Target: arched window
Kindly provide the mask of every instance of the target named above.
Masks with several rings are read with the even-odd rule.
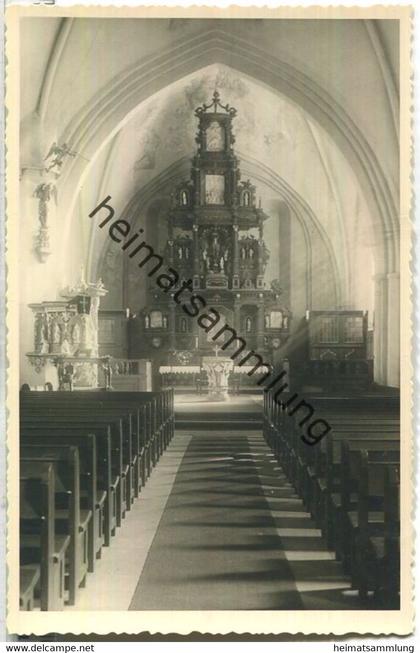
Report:
[[[250,333],[252,329],[252,321],[250,317],[247,317],[246,320],[245,325],[245,329],[247,333]]]

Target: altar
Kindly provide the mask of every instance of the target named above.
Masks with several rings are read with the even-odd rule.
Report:
[[[187,364],[163,365],[159,367],[160,385],[165,388],[173,388],[175,392],[182,393],[195,391],[199,395],[209,394],[216,396],[216,392],[211,389],[215,387],[210,379],[214,379],[216,387],[219,381],[222,388],[223,399],[217,400],[225,400],[228,394],[235,395],[245,392],[250,393],[258,393],[263,391],[257,382],[270,370],[264,366],[253,374],[254,368],[248,365],[240,366],[234,365],[230,358],[210,355],[203,357],[200,364],[195,365]],[[220,361],[229,363],[225,372],[225,378],[214,378],[213,371],[218,373],[218,365]],[[216,364],[216,370],[212,364],[213,360]],[[210,364],[205,368],[204,362]]]
[[[215,334],[224,324],[230,329],[217,338],[221,356],[232,352],[227,349],[235,334],[246,341],[247,351],[256,351],[267,364],[277,367],[286,356],[292,315],[288,305],[290,294],[290,275],[287,271],[289,244],[285,225],[284,263],[270,265],[270,252],[264,236],[264,226],[269,216],[263,209],[256,187],[249,179],[241,179],[240,166],[234,148],[233,122],[237,113],[235,108],[223,104],[216,90],[210,103],[195,109],[197,121],[197,147],[192,161],[191,176],[180,180],[171,191],[170,205],[156,235],[156,249],[165,253],[165,259],[177,277],[169,292],[156,292],[156,284],[151,284],[146,290],[142,305],[130,321],[128,338],[130,357],[151,360],[154,372],[163,366],[169,367],[186,365],[200,368],[198,372],[177,370],[171,378],[188,393],[196,383],[209,383],[214,371],[202,369],[203,359],[214,355]],[[220,323],[211,331],[200,327],[200,321],[191,318],[198,315],[186,308],[178,298],[183,283],[187,283],[220,318]],[[256,375],[249,379],[239,366],[240,360],[239,356],[234,360],[238,367],[235,378],[230,373],[230,385],[249,386],[249,392],[256,383]],[[217,131],[218,141],[213,137]]]

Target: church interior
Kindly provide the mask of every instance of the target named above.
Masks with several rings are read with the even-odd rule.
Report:
[[[20,610],[397,610],[400,602],[400,373],[399,26],[397,20],[285,20],[21,18],[19,233],[20,469]]]

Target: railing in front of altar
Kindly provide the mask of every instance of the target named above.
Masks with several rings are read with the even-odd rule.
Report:
[[[110,363],[113,376],[130,375],[140,375],[140,359],[120,359],[112,358]]]
[[[171,365],[167,366],[161,366],[159,369],[163,388],[173,387],[175,389],[195,389],[199,395],[206,392],[208,387],[208,374],[198,365]],[[251,366],[235,366],[228,378],[228,384],[229,390],[235,394],[244,391],[248,391],[252,390],[258,393],[261,388],[257,382],[264,376],[265,372],[250,374],[254,368]]]

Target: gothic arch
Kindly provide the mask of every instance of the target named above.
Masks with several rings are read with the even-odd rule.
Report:
[[[205,34],[177,43],[170,49],[151,59],[145,59],[109,83],[66,127],[63,138],[91,160],[145,99],[177,80],[213,63],[224,64],[286,96],[310,114],[331,136],[350,162],[362,187],[371,213],[374,229],[381,244],[375,263],[376,272],[390,273],[398,270],[398,219],[397,198],[369,143],[343,107],[311,78],[285,61],[271,57],[251,44],[220,30],[210,30]],[[87,164],[79,158],[71,162],[63,179],[63,185],[72,191],[77,185],[72,180],[79,181]],[[73,190],[73,202],[67,202],[71,216],[75,199]]]

